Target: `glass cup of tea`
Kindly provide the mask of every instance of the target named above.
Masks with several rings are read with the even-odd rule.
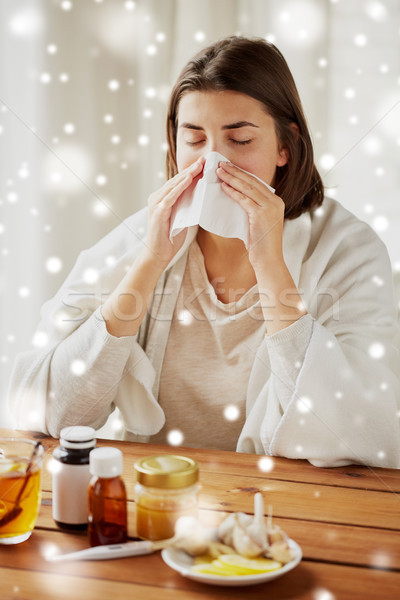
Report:
[[[40,481],[41,467],[44,449],[40,443],[29,439],[7,438],[0,437],[0,544],[15,544],[25,541],[30,537],[36,521],[40,505],[41,494]]]

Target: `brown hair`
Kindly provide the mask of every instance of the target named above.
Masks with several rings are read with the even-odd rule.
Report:
[[[260,38],[251,39],[237,36],[224,39],[202,50],[185,66],[172,90],[169,104],[167,120],[167,131],[168,149],[166,166],[168,179],[177,173],[176,148],[177,119],[179,103],[183,95],[192,91],[216,91],[229,90],[243,93],[261,102],[274,120],[276,132],[281,147],[287,148],[289,155],[288,163],[282,167],[277,167],[275,180],[276,194],[281,197],[285,204],[285,218],[292,219],[322,203],[324,194],[322,181],[314,163],[312,143],[296,86],[289,68],[283,56],[275,46]],[[293,131],[292,123],[298,126],[298,135]]]

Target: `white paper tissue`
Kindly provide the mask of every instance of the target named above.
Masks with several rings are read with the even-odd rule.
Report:
[[[203,173],[203,177],[185,191],[174,207],[171,216],[170,240],[186,227],[197,225],[210,232],[226,238],[240,238],[248,248],[248,219],[247,214],[240,205],[230,198],[221,188],[221,182],[216,173],[220,161],[229,161],[224,156],[216,152],[207,153]],[[273,192],[276,190],[256,177]]]

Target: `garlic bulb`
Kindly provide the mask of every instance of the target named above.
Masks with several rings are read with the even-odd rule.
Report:
[[[248,558],[253,558],[259,556],[266,550],[267,542],[267,536],[264,519],[264,508],[262,494],[257,492],[254,499],[254,518],[244,513],[234,513],[228,516],[221,524],[218,531],[219,538],[226,544],[232,547],[240,554]]]
[[[218,537],[223,543],[232,548],[239,554],[247,558],[254,558],[260,556],[265,556],[282,563],[286,563],[293,559],[293,555],[288,543],[288,539],[286,533],[277,525],[272,525],[272,507],[268,506],[268,515],[267,526],[265,523],[263,498],[261,493],[256,493],[254,500],[254,518],[244,513],[240,512],[230,514],[220,525],[218,529]]]
[[[272,525],[272,507],[269,505],[267,525],[265,523],[263,498],[261,493],[256,493],[254,500],[254,517],[241,512],[232,513],[224,519],[218,528],[218,541],[210,539],[200,523],[194,517],[182,517],[176,522],[175,535],[172,539],[153,543],[160,548],[171,546],[182,549],[192,556],[196,556],[206,553],[215,558],[222,554],[228,554],[237,553],[247,558],[255,558],[261,556],[265,556],[283,564],[289,562],[293,559],[293,554],[288,542],[288,538],[285,532],[277,525]]]

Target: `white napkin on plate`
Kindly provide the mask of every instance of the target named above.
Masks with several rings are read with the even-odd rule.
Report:
[[[202,177],[188,188],[174,206],[171,216],[170,240],[185,228],[194,225],[199,225],[204,229],[217,235],[228,238],[240,238],[248,248],[248,220],[247,213],[223,191],[220,184],[221,182],[216,173],[220,161],[229,161],[222,155],[216,152],[207,153]],[[275,189],[256,177],[274,193]]]

